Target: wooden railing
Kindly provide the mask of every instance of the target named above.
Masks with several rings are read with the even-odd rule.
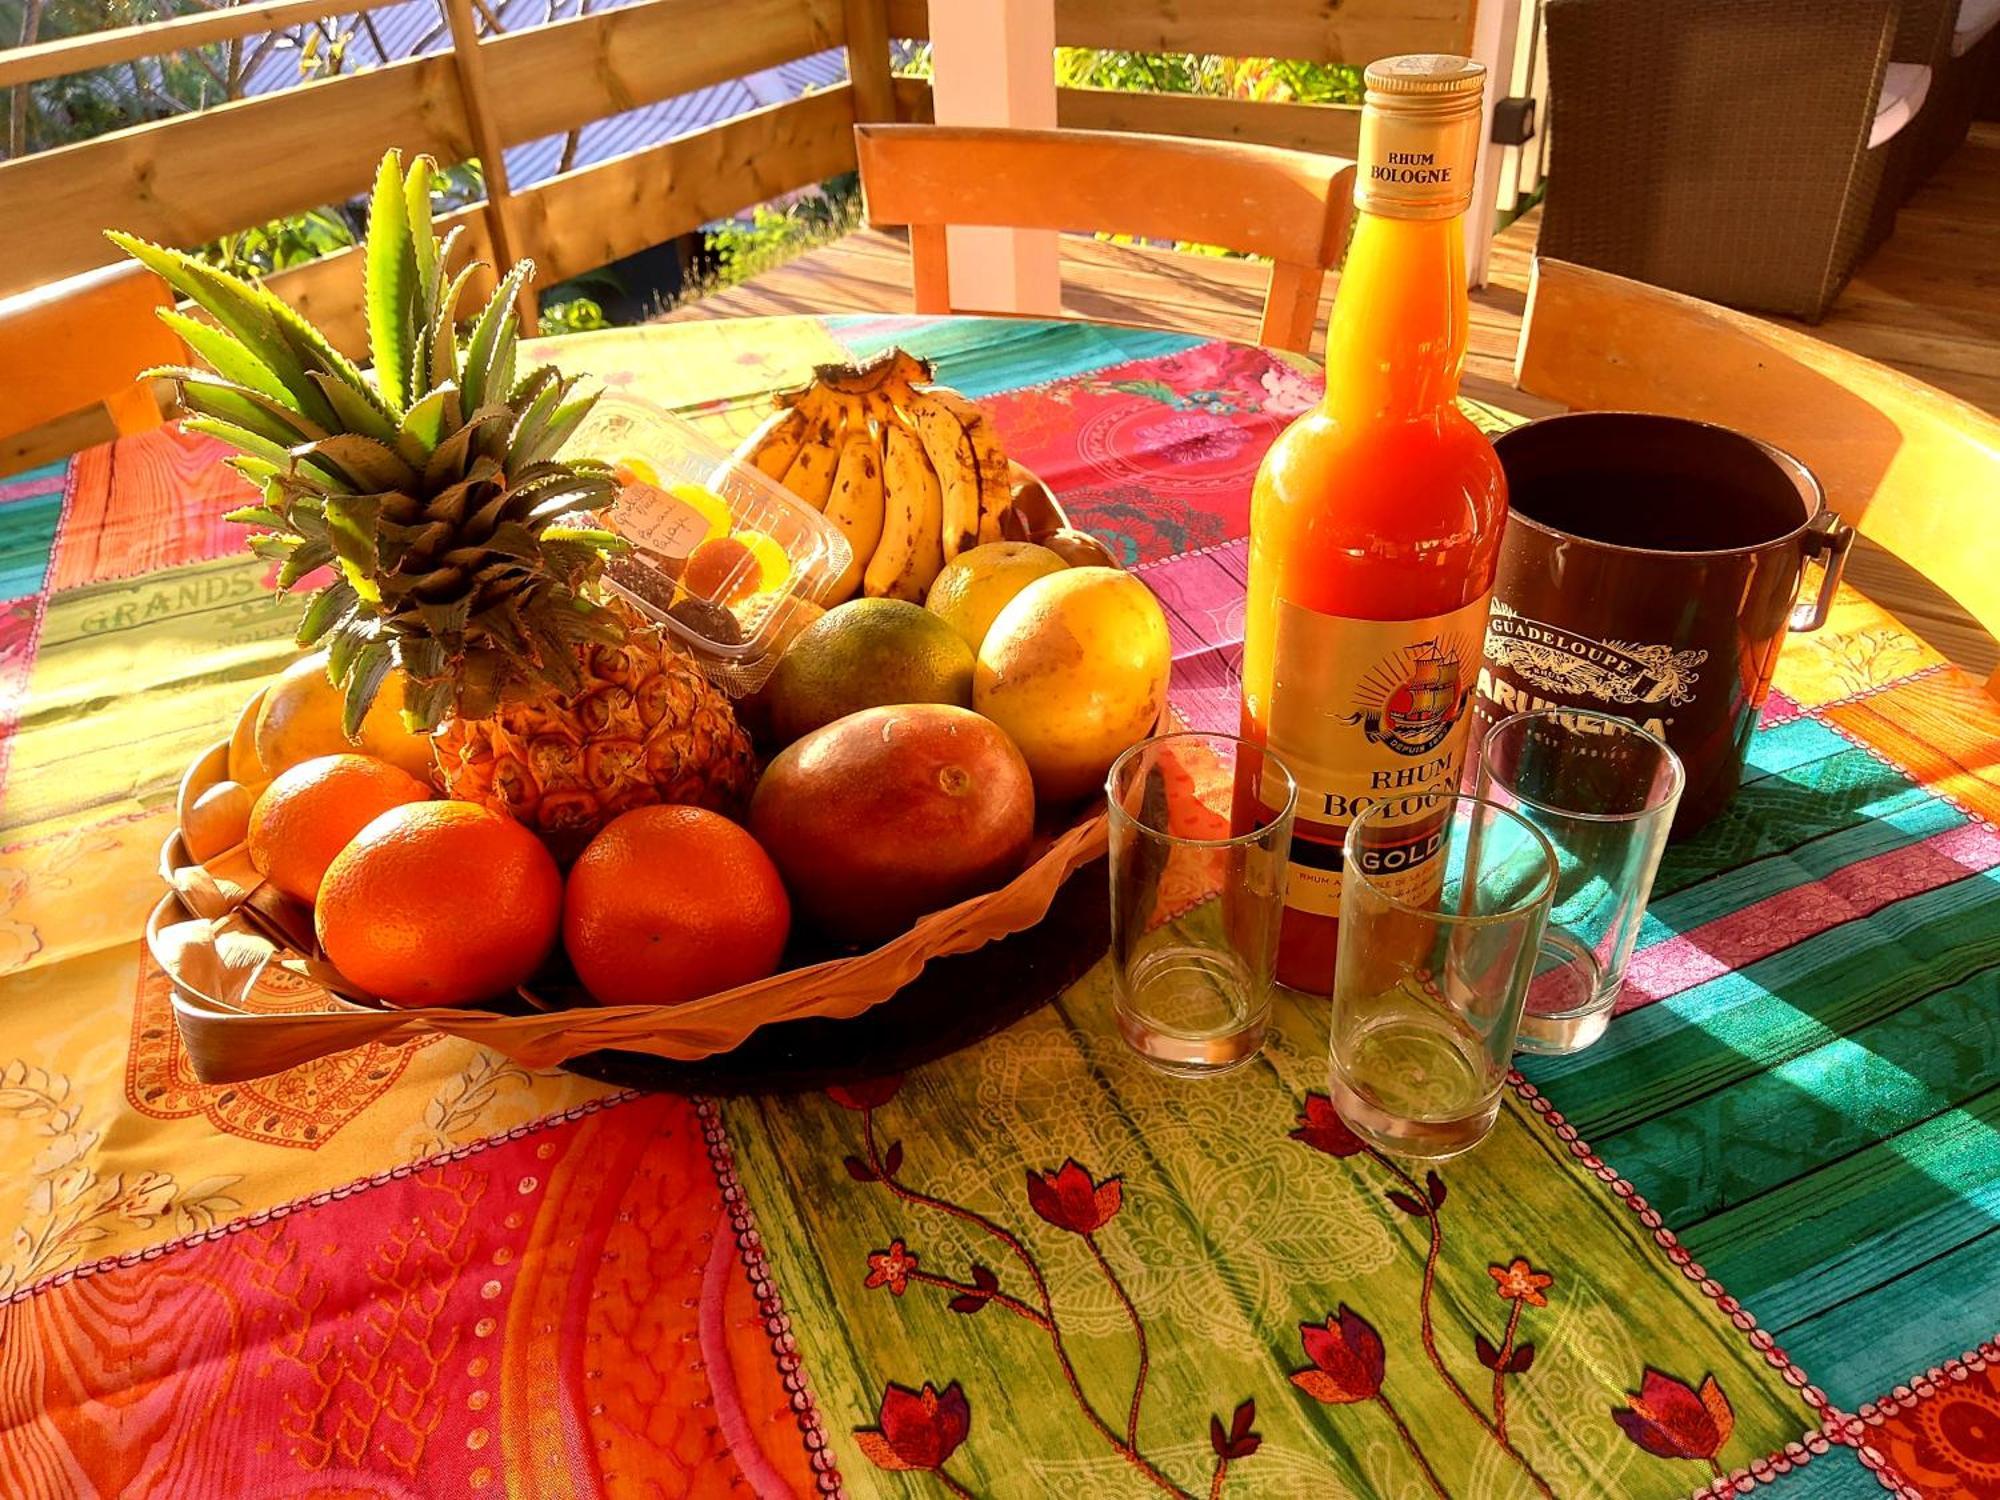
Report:
[[[1355,64],[1400,51],[1464,52],[1471,42],[1474,0],[1348,0],[1337,7],[1289,0],[1054,0],[1057,45],[1149,52],[1179,52]],[[1351,157],[1358,141],[1358,107],[1245,100],[1068,87],[1057,91],[1058,123],[1064,127],[1148,132],[1255,142]],[[897,37],[923,39],[929,36],[928,0],[887,0],[889,31]],[[930,119],[930,90],[920,79],[897,79],[898,114],[905,119]]]
[[[0,298],[116,261],[101,231],[109,225],[183,247],[364,192],[385,147],[431,153],[446,164],[480,158],[489,198],[459,215],[477,252],[504,271],[519,257],[533,257],[543,281],[561,280],[854,166],[851,124],[892,109],[880,0],[654,0],[505,35],[474,36],[469,0],[442,0],[453,49],[113,133],[0,164]],[[848,42],[851,13],[868,45],[849,61],[854,81],[614,159],[552,178],[518,194],[507,188],[501,149]],[[0,84],[25,82],[148,52],[264,30],[303,8],[294,0],[279,0],[203,17],[182,33],[174,23],[53,43],[0,59]],[[360,340],[358,253],[344,251],[272,277],[270,284],[326,322],[331,337],[351,347]],[[350,10],[386,0],[340,0]]]
[[[926,38],[930,0],[648,0],[506,34],[476,35],[471,0],[438,0],[451,49],[127,129],[0,164],[0,325],[9,295],[64,296],[63,281],[119,259],[101,232],[113,226],[183,248],[363,193],[384,148],[430,153],[447,164],[479,159],[488,197],[457,215],[473,253],[501,270],[532,257],[542,284],[570,278],[778,195],[853,168],[855,121],[929,118],[929,86],[890,74],[890,38]],[[1353,63],[1400,50],[1464,51],[1473,45],[1475,6],[1536,7],[1535,0],[1098,0],[1054,0],[1059,45]],[[841,45],[848,51],[849,82],[514,191],[506,178],[503,149]],[[1250,140],[1351,156],[1359,112],[1350,107],[1067,89],[1058,92],[1063,125]],[[327,0],[259,0],[235,8],[0,52],[0,88],[273,30],[326,14]],[[360,252],[346,250],[272,276],[269,283],[352,351],[362,345]],[[376,9],[392,0],[337,0],[342,14]],[[14,442],[0,462],[33,451]]]

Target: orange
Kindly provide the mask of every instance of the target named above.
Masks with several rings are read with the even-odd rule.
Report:
[[[570,962],[593,997],[605,1004],[673,1004],[705,996],[765,977],[777,969],[790,928],[790,904],[776,867],[747,831],[718,814],[691,806],[657,805],[630,810],[610,822],[589,845],[570,872],[565,898],[564,939]]]
[[[564,882],[551,854],[532,833],[509,817],[466,801],[431,801],[394,807],[369,823],[328,868],[314,918],[320,945],[343,976],[391,1004],[406,1007],[464,1004],[500,995],[522,984],[538,969],[553,947],[560,927]]]
[[[334,754],[307,760],[280,774],[258,797],[250,815],[247,833],[251,863],[272,885],[289,896],[308,902],[315,901],[330,863],[364,826],[390,808],[427,799],[430,791],[411,776],[389,763],[359,754]]]

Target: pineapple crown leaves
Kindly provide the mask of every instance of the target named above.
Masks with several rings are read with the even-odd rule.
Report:
[[[153,372],[176,382],[190,429],[216,437],[237,450],[228,462],[262,493],[228,518],[258,528],[252,551],[276,563],[282,590],[329,566],[335,574],[309,601],[298,635],[301,645],[327,644],[331,677],[345,688],[345,725],[352,736],[392,666],[405,673],[404,720],[426,730],[450,716],[483,717],[505,701],[574,688],[581,644],[622,638],[620,619],[591,595],[606,556],[624,546],[614,533],[580,522],[613,504],[617,486],[605,464],[556,456],[596,400],[550,365],[519,373],[517,300],[534,273],[524,260],[503,277],[461,338],[456,313],[478,264],[451,269],[461,229],[438,238],[430,209],[435,163],[420,156],[406,169],[392,150],[378,167],[363,258],[366,322],[372,370],[367,374],[265,285],[220,271],[187,254],[114,232],[109,238],[208,314],[212,323],[169,308],[160,314],[201,364]]]

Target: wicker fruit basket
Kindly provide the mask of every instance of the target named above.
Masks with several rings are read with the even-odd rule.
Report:
[[[227,775],[227,745],[218,743],[192,763],[179,786],[177,829],[163,845],[160,871],[171,888],[152,913],[145,932],[152,953],[172,981],[172,1008],[198,1078],[218,1084],[262,1076],[352,1047],[434,1033],[474,1040],[531,1067],[551,1066],[606,1049],[690,1062],[729,1052],[760,1026],[805,1018],[851,1019],[899,992],[933,959],[972,951],[1040,923],[1068,877],[1106,852],[1106,819],[1101,807],[1043,841],[1023,871],[1005,886],[921,918],[910,930],[872,951],[787,969],[761,981],[680,1005],[599,1007],[557,979],[546,988],[535,983],[487,1008],[394,1009],[356,989],[325,961],[313,942],[309,912],[261,883],[240,845],[202,864],[193,861],[179,827],[196,798]],[[259,1011],[249,1002],[267,965],[277,965],[308,987],[289,984],[283,1012]]]

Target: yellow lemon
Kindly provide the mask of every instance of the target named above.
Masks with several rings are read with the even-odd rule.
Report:
[[[1028,762],[1041,801],[1068,802],[1099,791],[1112,761],[1126,748],[1153,732],[1165,704],[1171,664],[1171,647],[1165,613],[1148,588],[1134,575],[1103,566],[1068,569],[1033,581],[1002,609],[983,640],[975,668],[973,708],[1005,729]]]
[[[343,693],[327,677],[327,653],[319,650],[296,661],[266,689],[254,728],[255,751],[265,776],[273,777],[304,761],[324,755],[363,752],[387,761],[428,783],[432,761],[429,737],[408,732],[401,723],[404,683],[401,672],[390,671],[363,721],[358,739],[350,742],[342,728]]]
[[[263,768],[256,747],[255,729],[266,694],[261,688],[239,714],[232,736],[228,753],[228,770],[230,778],[239,783],[259,787],[270,778]]]
[[[1038,579],[1066,569],[1064,558],[1047,548],[1028,542],[1002,541],[977,546],[960,554],[937,575],[926,596],[925,607],[947,621],[976,653],[997,616],[1021,592]]]

